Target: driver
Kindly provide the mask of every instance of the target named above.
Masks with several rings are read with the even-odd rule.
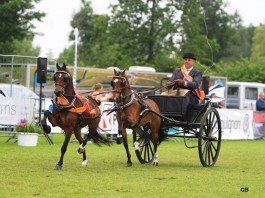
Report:
[[[184,65],[180,68],[175,69],[170,79],[167,83],[167,87],[168,89],[173,87],[173,89],[182,89],[186,90],[185,96],[186,98],[186,107],[190,104],[198,104],[200,100],[204,99],[206,97],[205,96],[204,92],[199,89],[200,84],[201,86],[202,80],[202,74],[199,70],[195,69],[196,58],[194,54],[192,53],[184,53],[183,57],[184,61]]]

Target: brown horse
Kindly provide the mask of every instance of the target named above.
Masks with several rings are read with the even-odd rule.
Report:
[[[125,75],[125,71],[117,71],[114,69],[115,76],[112,78],[111,85],[113,90],[113,94],[115,99],[115,105],[114,109],[116,113],[118,124],[118,132],[123,138],[123,143],[126,151],[127,157],[127,167],[132,166],[131,155],[129,151],[128,145],[128,141],[127,137],[126,128],[129,128],[133,130],[134,137],[138,135],[138,139],[134,138],[134,145],[136,154],[138,158],[141,163],[148,163],[152,161],[154,165],[158,166],[158,161],[157,146],[164,138],[163,132],[160,131],[161,121],[161,117],[157,115],[160,113],[159,108],[155,102],[149,99],[141,99],[138,94],[133,91],[130,86],[127,76]],[[151,141],[153,145],[153,149],[149,144]],[[145,159],[141,158],[142,153]]]
[[[86,146],[88,140],[92,139],[97,144],[103,143],[108,145],[111,143],[109,141],[98,133],[98,126],[100,121],[101,113],[97,103],[91,98],[88,99],[84,97],[77,95],[76,91],[74,88],[72,78],[70,72],[66,68],[65,63],[61,68],[57,63],[57,70],[54,76],[55,89],[54,92],[56,98],[52,99],[53,105],[53,109],[52,114],[49,110],[44,112],[44,117],[41,123],[45,132],[49,133],[51,128],[47,125],[46,121],[47,117],[52,126],[58,126],[64,131],[65,135],[65,139],[63,144],[61,148],[61,155],[59,161],[55,167],[55,170],[60,170],[62,169],[64,154],[66,153],[67,147],[73,132],[80,145],[78,149],[78,153],[83,153],[83,160],[81,166],[86,168],[87,164],[87,161],[85,149],[85,144]],[[88,126],[89,130],[87,137],[83,140],[81,133],[81,129],[86,126]]]

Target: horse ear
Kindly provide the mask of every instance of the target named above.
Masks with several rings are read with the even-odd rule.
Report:
[[[115,76],[119,76],[120,72],[118,69],[117,71],[114,67],[114,72]]]
[[[60,68],[59,64],[57,62],[56,65],[57,70],[61,69]]]
[[[122,71],[121,74],[123,76],[125,76],[126,69]]]
[[[63,63],[63,69],[66,70],[66,65],[67,64]]]

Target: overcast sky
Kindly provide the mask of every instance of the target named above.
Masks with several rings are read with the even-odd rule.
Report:
[[[36,36],[34,39],[33,44],[41,47],[41,52],[40,56],[46,57],[50,50],[54,54],[54,58],[57,58],[60,52],[62,52],[64,48],[68,47],[70,44],[68,40],[68,36],[72,29],[71,30],[70,22],[74,13],[78,12],[80,7],[81,1],[79,0],[42,0],[37,6],[38,9],[46,13],[46,16],[41,23],[37,23],[35,31],[44,34],[41,36]],[[226,0],[231,4],[227,9],[227,13],[232,13],[236,10],[238,10],[244,22],[244,25],[248,26],[251,23],[256,26],[261,23],[265,24],[265,14],[264,10],[265,6],[265,0]],[[105,13],[109,13],[108,8],[109,5],[117,2],[117,0],[92,0],[92,6],[95,12],[99,14]]]

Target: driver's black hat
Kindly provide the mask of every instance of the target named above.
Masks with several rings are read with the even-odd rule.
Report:
[[[194,54],[192,53],[184,53],[183,58],[183,59],[188,58],[190,58],[196,60],[196,58]]]

